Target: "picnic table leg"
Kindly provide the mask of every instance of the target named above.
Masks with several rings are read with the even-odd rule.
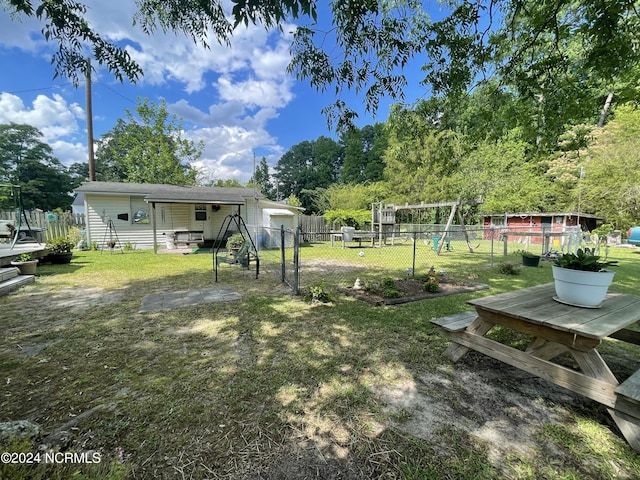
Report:
[[[600,355],[595,349],[587,352],[572,351],[572,354],[585,374],[592,377],[605,381],[614,385],[619,385],[618,381]],[[636,452],[640,452],[640,419],[626,414],[613,408],[607,408],[608,412],[629,444]]]
[[[463,332],[483,336],[495,325],[479,317],[471,323]],[[457,343],[453,343],[445,350],[444,354],[455,363],[459,360],[469,351],[470,348]],[[450,337],[455,341],[455,332],[451,332]]]
[[[633,449],[633,450],[640,453],[640,419],[633,417],[614,409],[609,408],[607,409],[625,439]]]

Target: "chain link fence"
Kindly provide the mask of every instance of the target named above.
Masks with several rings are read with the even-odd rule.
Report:
[[[337,233],[328,233],[303,232],[300,242],[298,288],[305,288],[321,283],[327,286],[352,286],[357,278],[378,279],[385,277],[399,278],[420,276],[427,273],[432,267],[439,271],[450,269],[452,258],[466,257],[470,263],[481,262],[486,265],[488,257],[477,255],[478,250],[490,254],[496,247],[496,241],[490,239],[484,240],[484,229],[473,227],[463,227],[450,228],[446,233],[443,225],[423,225],[419,227],[411,225],[388,232],[361,232],[348,230]]]
[[[444,225],[404,225],[385,232],[358,231],[354,229],[308,231],[286,229],[262,228],[257,239],[260,261],[260,277],[267,276],[278,279],[290,286],[294,294],[315,285],[322,284],[326,287],[352,286],[357,278],[375,280],[386,277],[407,278],[424,275],[431,269],[447,272],[467,268],[471,269],[501,262],[505,255],[522,249],[541,256],[551,252],[565,252],[589,245],[593,240],[591,236],[573,228],[568,227],[562,231],[514,227],[450,226],[447,230]]]

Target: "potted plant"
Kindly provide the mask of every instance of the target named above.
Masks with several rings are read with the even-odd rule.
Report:
[[[516,253],[520,254],[522,258],[522,262],[523,266],[532,267],[538,267],[540,260],[541,256],[524,250],[521,250],[516,252]]]
[[[227,239],[226,246],[227,251],[235,253],[239,251],[243,244],[245,240],[241,233],[238,232],[233,234]]]
[[[43,260],[55,264],[60,264],[69,263],[71,260],[73,255],[72,250],[74,245],[70,240],[65,237],[57,237],[48,241],[46,245],[47,254]]]
[[[35,275],[37,266],[38,260],[33,258],[33,255],[30,253],[24,253],[15,258],[15,260],[11,261],[11,265],[17,267],[19,270],[21,275]]]
[[[552,267],[556,293],[558,301],[576,306],[595,308],[599,307],[605,297],[615,273],[606,269],[606,267],[614,266],[618,263],[614,261],[600,261],[600,256],[586,253],[582,249],[578,249],[575,254],[564,254],[555,260]]]

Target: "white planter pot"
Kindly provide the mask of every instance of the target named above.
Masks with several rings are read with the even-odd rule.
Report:
[[[597,307],[602,303],[613,280],[615,272],[608,271],[600,272],[581,271],[559,267],[554,265],[552,268],[555,285],[556,294],[559,300],[566,303],[577,306],[592,307]]]

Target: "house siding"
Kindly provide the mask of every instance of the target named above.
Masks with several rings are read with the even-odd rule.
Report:
[[[112,237],[117,237],[120,247],[130,244],[134,249],[154,249],[154,223],[157,243],[161,249],[168,244],[174,232],[181,231],[203,231],[205,240],[214,240],[224,236],[223,225],[229,215],[240,214],[245,223],[249,234],[253,237],[256,232],[259,238],[263,233],[263,223],[262,208],[273,206],[288,208],[268,201],[264,206],[262,201],[256,204],[252,195],[242,197],[246,203],[239,205],[233,203],[241,201],[237,192],[235,199],[226,189],[221,189],[220,204],[199,203],[198,198],[205,198],[204,202],[210,202],[211,196],[202,197],[200,190],[194,190],[193,202],[188,200],[189,189],[184,196],[176,201],[165,200],[161,202],[159,197],[155,200],[149,200],[150,189],[159,187],[134,184],[111,184],[98,182],[95,186],[96,190],[90,191],[91,183],[85,185],[82,189],[86,214],[86,230],[88,243],[102,249]],[[196,220],[196,205],[206,205],[206,220]],[[232,222],[230,230],[237,230],[236,224]],[[112,223],[113,231],[109,232],[109,219]],[[135,221],[146,217],[149,222]],[[214,198],[217,190],[213,189]],[[180,196],[186,192],[179,191]],[[227,197],[228,204],[223,203]],[[141,216],[135,212],[142,212]],[[240,195],[248,193],[243,191]]]

